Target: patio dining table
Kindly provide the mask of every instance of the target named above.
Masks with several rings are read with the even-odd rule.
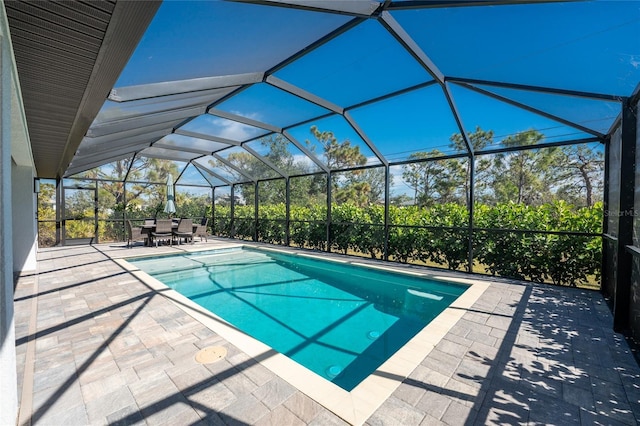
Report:
[[[142,231],[143,234],[147,235],[146,240],[146,246],[153,246],[151,233],[156,229],[156,224],[145,223],[141,225]],[[173,220],[172,225],[172,229],[175,230],[178,228],[179,220]],[[192,227],[192,232],[196,233],[197,226],[195,223]]]

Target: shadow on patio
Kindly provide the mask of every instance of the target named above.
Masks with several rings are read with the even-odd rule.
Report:
[[[38,276],[21,277],[16,294],[16,327],[18,360],[22,391],[21,424],[128,424],[145,422],[149,424],[273,424],[344,423],[340,419],[261,365],[260,361],[274,355],[269,350],[253,360],[127,272],[107,256],[125,255],[120,247],[68,247],[69,257],[61,256],[60,250],[41,251]],[[496,281],[369,420],[367,424],[415,424],[437,420],[451,424],[584,423],[635,424],[640,418],[640,371],[623,337],[612,332],[610,313],[600,294],[580,290]],[[229,352],[225,359],[205,366],[194,361],[197,350],[213,345],[225,346]]]

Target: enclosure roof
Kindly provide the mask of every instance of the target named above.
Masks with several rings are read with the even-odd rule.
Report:
[[[78,147],[72,159],[59,158],[61,175],[70,176],[120,159],[157,158],[177,160],[201,174],[203,181],[214,186],[337,169],[312,131],[329,132],[339,141],[348,141],[366,157],[366,166],[398,164],[417,158],[478,154],[504,149],[515,134],[532,129],[544,134],[543,144],[557,145],[576,141],[604,141],[620,112],[620,103],[634,91],[640,77],[640,1],[489,1],[255,0],[251,1],[183,1],[162,3],[116,82],[113,76],[128,55],[126,48],[106,67],[106,57],[126,39],[130,45],[138,40],[139,21],[114,17],[122,2],[114,2],[104,21],[108,24],[93,45],[94,65],[84,83],[74,80],[78,99],[68,113],[76,112],[75,122],[67,127],[46,121],[66,136],[66,149]],[[494,131],[494,144],[478,152],[468,136],[478,128]],[[45,119],[27,113],[36,155],[39,137],[35,130]],[[275,160],[284,151],[299,164],[289,169]],[[88,128],[78,127],[79,117],[96,117]],[[52,169],[38,164],[39,175],[52,175]],[[91,90],[100,81],[100,88],[115,81],[109,91]],[[462,146],[451,143],[453,134],[461,134]],[[35,98],[38,92],[27,87],[26,99]],[[56,59],[73,68],[72,57]],[[89,14],[75,18],[87,27]],[[126,31],[110,34],[119,22]],[[82,107],[100,103],[101,111]],[[60,114],[54,103],[49,112]],[[103,68],[108,77],[100,77]]]

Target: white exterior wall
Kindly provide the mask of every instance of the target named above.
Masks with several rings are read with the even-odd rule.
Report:
[[[13,263],[12,228],[11,195],[11,106],[11,75],[8,65],[10,58],[7,38],[8,28],[3,6],[2,32],[0,42],[0,100],[1,104],[0,113],[0,378],[0,396],[0,424],[7,425],[15,424],[17,416],[17,387],[13,300]]]
[[[34,272],[36,268],[37,234],[36,209],[36,197],[34,191],[34,173],[32,167],[22,166],[18,166],[14,163],[12,169],[12,202],[13,212],[12,216],[14,237],[13,240],[13,272]]]
[[[13,305],[14,293],[14,272],[32,271],[36,269],[35,255],[37,238],[35,196],[33,189],[34,165],[19,85],[19,81],[11,44],[4,2],[0,1],[0,425],[16,425],[18,413],[18,400],[16,362],[14,313]]]

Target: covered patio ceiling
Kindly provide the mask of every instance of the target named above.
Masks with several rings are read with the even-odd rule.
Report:
[[[640,2],[599,1],[424,1],[320,0],[298,1],[258,1],[164,2],[158,10],[125,68],[115,77],[142,32],[137,21],[114,16],[127,2],[112,2],[112,20],[102,33],[103,43],[86,82],[74,81],[78,86],[74,122],[64,125],[34,112],[38,109],[25,101],[35,158],[48,148],[37,129],[46,123],[65,136],[65,152],[55,166],[37,164],[40,177],[68,177],[118,160],[147,157],[179,161],[185,182],[195,175],[212,187],[299,174],[298,168],[284,169],[271,161],[276,146],[306,164],[306,172],[326,172],[335,169],[310,131],[330,132],[340,141],[347,140],[367,157],[367,166],[388,166],[426,157],[433,158],[483,154],[513,148],[513,135],[532,129],[545,136],[537,147],[582,142],[605,141],[621,110],[620,103],[632,93],[640,80]],[[479,128],[494,131],[494,144],[477,150],[470,135]],[[263,166],[259,174],[235,161],[241,155],[255,157]],[[36,87],[22,85],[26,101],[36,97]],[[157,4],[138,11],[148,21]],[[463,146],[451,144],[454,133],[462,136]],[[22,48],[13,44],[20,69]],[[115,63],[107,60],[114,50],[119,52]],[[8,8],[20,9],[8,1]],[[118,22],[127,32],[116,29]],[[107,68],[107,78],[99,73]]]
[[[56,178],[64,174],[79,144],[102,105],[158,8],[161,1],[130,2],[126,1],[29,1],[5,0],[4,5],[9,23],[12,43],[26,116],[31,147],[38,176],[45,178]]]

